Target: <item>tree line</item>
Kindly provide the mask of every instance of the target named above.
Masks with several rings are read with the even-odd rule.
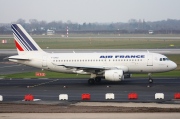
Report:
[[[69,34],[70,33],[80,34],[85,33],[90,33],[95,34],[100,33],[109,34],[107,33],[114,34],[148,34],[150,30],[153,31],[154,34],[179,34],[180,32],[180,20],[170,19],[160,21],[156,21],[152,22],[143,20],[130,19],[127,23],[118,22],[114,23],[87,23],[85,22],[81,24],[72,22],[70,20],[66,22],[58,21],[47,22],[45,21],[39,21],[35,19],[31,19],[27,22],[23,19],[19,19],[13,23],[18,23],[22,25],[26,30],[32,34],[46,34],[46,32],[49,28],[49,30],[54,30],[56,34],[66,34],[67,28],[68,27]],[[12,23],[6,24],[1,24],[0,22],[0,34],[11,34],[11,30],[10,25]]]

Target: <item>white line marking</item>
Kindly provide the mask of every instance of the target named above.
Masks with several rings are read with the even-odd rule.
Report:
[[[17,66],[22,66],[20,64],[18,65],[14,65],[1,67],[0,68],[4,68]]]

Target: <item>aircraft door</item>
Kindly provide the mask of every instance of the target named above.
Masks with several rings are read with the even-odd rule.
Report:
[[[42,67],[47,67],[47,56],[43,56],[42,59]]]
[[[153,66],[153,54],[148,54],[147,62],[147,66]]]

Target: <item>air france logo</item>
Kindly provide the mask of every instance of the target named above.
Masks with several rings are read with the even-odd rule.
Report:
[[[145,55],[118,55],[112,56],[114,55],[101,55],[100,58],[145,58]]]

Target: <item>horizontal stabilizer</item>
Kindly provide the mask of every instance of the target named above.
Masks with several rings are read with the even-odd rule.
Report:
[[[7,58],[7,59],[11,60],[9,59],[15,60],[19,60],[30,61],[30,59],[28,58],[17,55],[15,56],[11,56]]]

